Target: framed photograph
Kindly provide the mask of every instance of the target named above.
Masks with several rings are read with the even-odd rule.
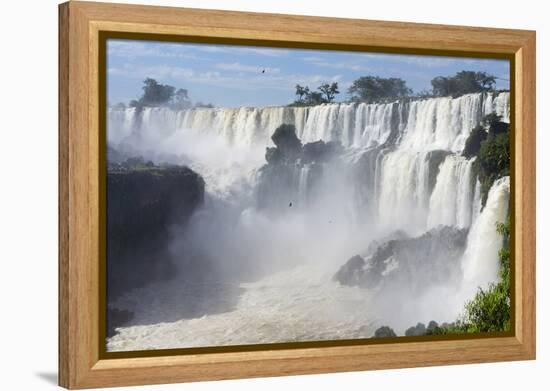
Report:
[[[59,382],[66,388],[84,388],[531,359],[535,356],[535,32],[530,31],[96,3],[72,1],[59,6],[59,229],[60,315]]]

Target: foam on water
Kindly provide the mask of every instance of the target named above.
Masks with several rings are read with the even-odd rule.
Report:
[[[509,178],[501,178],[491,187],[485,208],[481,209],[481,191],[472,169],[474,161],[460,156],[466,139],[485,114],[496,112],[509,122],[509,93],[489,94],[469,94],[458,98],[439,98],[382,104],[326,104],[312,107],[202,108],[175,111],[163,108],[108,110],[108,143],[128,155],[140,155],[158,162],[187,164],[205,178],[208,195],[205,207],[192,218],[191,227],[181,232],[188,240],[203,241],[204,250],[229,274],[240,269],[254,269],[256,273],[245,282],[238,278],[225,279],[219,275],[193,282],[177,280],[131,292],[110,305],[135,312],[135,320],[108,341],[108,350],[132,350],[370,337],[376,327],[384,323],[372,309],[373,292],[367,289],[340,286],[330,278],[350,256],[364,252],[370,242],[399,229],[414,237],[442,224],[470,230],[458,283],[452,288],[436,286],[423,298],[411,298],[417,305],[410,314],[403,314],[399,326],[429,320],[414,318],[420,313],[433,314],[433,318],[448,321],[459,315],[464,303],[478,288],[496,280],[502,237],[495,231],[495,223],[504,221],[508,208]],[[283,123],[295,124],[297,135],[303,143],[320,140],[341,142],[347,150],[341,160],[324,168],[320,180],[309,163],[294,167],[295,199],[286,200],[277,215],[256,208],[255,191],[258,185],[258,171],[265,162],[264,153],[274,130]],[[447,300],[433,301],[443,295]]]

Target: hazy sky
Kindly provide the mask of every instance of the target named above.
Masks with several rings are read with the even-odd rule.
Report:
[[[509,79],[509,62],[504,60],[470,59],[447,57],[347,52],[298,49],[286,49],[203,44],[171,43],[147,41],[109,40],[107,46],[108,101],[112,104],[138,98],[141,94],[142,81],[149,76],[159,82],[188,90],[190,99],[194,102],[212,103],[222,107],[284,105],[294,101],[295,84],[306,85],[315,90],[323,82],[338,82],[340,91],[336,101],[348,99],[347,89],[356,78],[367,75],[403,78],[414,92],[431,88],[430,81],[434,76],[450,76],[461,70],[484,71],[504,79]],[[509,88],[509,81],[497,79],[497,88]]]

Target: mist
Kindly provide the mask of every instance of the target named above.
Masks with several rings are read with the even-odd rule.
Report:
[[[308,108],[289,108],[191,109],[178,111],[162,108],[108,110],[108,145],[126,157],[139,156],[158,165],[174,164],[187,166],[204,178],[206,189],[204,204],[184,223],[172,225],[169,250],[176,262],[177,272],[169,282],[154,283],[126,294],[111,305],[135,312],[134,321],[109,340],[108,350],[128,350],[371,337],[377,327],[388,323],[399,333],[418,322],[451,322],[459,316],[465,301],[479,288],[497,280],[498,253],[503,241],[495,230],[495,223],[504,221],[508,209],[509,181],[506,177],[494,183],[484,208],[471,169],[473,160],[460,156],[467,135],[486,113],[496,112],[508,119],[508,93],[466,95],[457,99],[437,98],[414,102],[379,104],[329,104]],[[302,146],[321,140],[341,146],[334,154],[306,159],[303,151],[292,160],[277,164],[266,160],[266,147],[277,149],[270,137],[281,124],[292,124]],[[350,283],[356,275],[379,268],[376,279]],[[365,264],[354,270],[348,261],[357,255]],[[350,268],[345,281],[334,277],[348,263]]]

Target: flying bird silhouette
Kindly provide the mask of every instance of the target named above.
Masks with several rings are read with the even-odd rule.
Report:
[[[292,207],[292,202],[290,202],[289,205],[289,207]]]
[[[261,73],[263,73],[261,74],[265,73],[265,69],[263,69]]]

